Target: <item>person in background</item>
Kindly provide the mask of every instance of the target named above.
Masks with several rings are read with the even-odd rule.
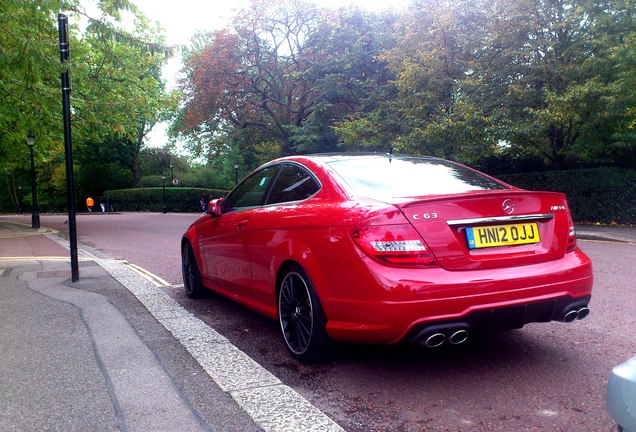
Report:
[[[89,213],[92,213],[94,204],[94,201],[92,197],[88,196],[88,197],[86,200],[86,206],[88,210]]]
[[[209,198],[207,194],[208,193],[204,193],[202,198],[201,201],[201,207],[203,212],[207,214],[209,202]]]
[[[100,207],[101,207],[102,212],[105,212],[106,210],[106,202],[104,197],[102,196],[101,195],[98,199]]]

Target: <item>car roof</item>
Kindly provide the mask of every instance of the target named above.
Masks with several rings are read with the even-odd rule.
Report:
[[[326,164],[334,162],[356,159],[364,160],[365,159],[407,160],[420,159],[433,161],[438,160],[445,160],[440,158],[429,156],[417,156],[386,153],[362,152],[351,152],[347,153],[344,152],[340,153],[320,153],[304,155],[287,156],[272,162],[290,160],[295,161],[310,160],[318,164]]]

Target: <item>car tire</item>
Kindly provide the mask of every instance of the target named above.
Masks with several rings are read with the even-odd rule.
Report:
[[[333,354],[333,343],[325,330],[326,318],[310,279],[302,268],[296,265],[288,266],[279,280],[278,291],[278,309],[279,321],[283,338],[288,349],[292,356],[301,363],[311,364],[326,360]]]
[[[185,292],[188,297],[194,299],[201,298],[204,294],[204,290],[201,281],[201,277],[198,265],[194,253],[190,244],[186,243],[182,250],[182,273]]]

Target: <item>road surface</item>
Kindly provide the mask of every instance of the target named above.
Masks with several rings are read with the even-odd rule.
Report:
[[[528,325],[522,329],[498,334],[460,346],[431,350],[410,346],[344,346],[335,360],[324,364],[310,366],[300,365],[288,356],[276,323],[216,295],[197,301],[188,300],[180,286],[179,240],[188,225],[201,215],[128,213],[78,215],[78,234],[80,242],[107,254],[133,262],[167,281],[166,291],[195,315],[224,335],[233,343],[351,432],[366,431],[609,431],[612,425],[605,411],[605,387],[611,368],[636,354],[636,298],[633,294],[633,282],[636,278],[636,245],[580,241],[579,245],[594,261],[595,283],[590,315],[587,319],[570,324],[554,322]],[[42,215],[42,225],[66,232],[65,216]]]

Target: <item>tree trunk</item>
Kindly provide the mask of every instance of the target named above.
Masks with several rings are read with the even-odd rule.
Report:
[[[131,173],[134,186],[139,186],[140,179],[139,175],[138,160],[139,155],[143,140],[145,127],[146,125],[146,120],[141,120],[137,141],[134,143],[131,156],[132,156]]]
[[[557,170],[565,170],[567,164],[565,150],[567,146],[565,128],[562,126],[556,126],[552,125],[549,129],[550,157],[554,165]]]

